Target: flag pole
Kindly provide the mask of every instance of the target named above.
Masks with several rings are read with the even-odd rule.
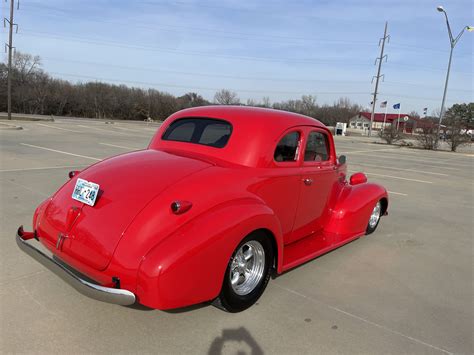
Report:
[[[385,107],[385,111],[383,123],[382,130],[382,132],[384,132],[385,124],[386,124],[386,120],[388,105],[388,101]]]
[[[399,105],[398,113],[397,126],[397,132],[399,129],[399,123],[400,117],[401,105]]]

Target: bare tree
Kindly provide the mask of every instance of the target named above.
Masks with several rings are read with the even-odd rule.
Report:
[[[224,105],[236,105],[240,104],[240,99],[239,99],[237,94],[236,93],[226,89],[223,89],[215,93],[214,100],[215,104]]]
[[[437,132],[437,127],[434,125],[431,125],[421,128],[421,132],[418,134],[416,138],[421,147],[428,150],[435,150],[437,147],[436,142],[437,144],[437,138],[436,140]]]
[[[387,142],[390,145],[402,139],[403,138],[401,134],[396,128],[395,126],[391,125],[382,130],[380,130],[379,133],[380,138]]]
[[[262,102],[262,106],[268,108],[272,107],[271,106],[271,102],[269,97],[265,96],[264,98],[263,96]]]

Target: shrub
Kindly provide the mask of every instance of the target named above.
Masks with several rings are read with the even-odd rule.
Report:
[[[385,128],[384,130],[380,130],[379,133],[379,137],[384,140],[387,144],[392,144],[402,139],[402,135],[393,125],[389,125],[391,126]]]

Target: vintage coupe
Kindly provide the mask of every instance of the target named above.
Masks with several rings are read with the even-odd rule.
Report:
[[[21,249],[58,275],[84,295],[103,301],[123,305],[138,303],[156,309],[172,309],[212,300],[216,306],[231,312],[241,311],[252,305],[264,291],[273,270],[279,274],[375,230],[381,216],[387,213],[388,203],[387,190],[376,184],[368,183],[364,174],[358,173],[346,179],[345,156],[337,157],[331,133],[323,124],[313,118],[281,111],[255,108],[227,106],[213,106],[188,109],[173,114],[161,126],[147,149],[108,158],[81,171],[74,171],[69,174],[70,180],[35,210],[31,233],[18,228],[16,240]],[[26,240],[40,241],[53,255],[48,255]]]

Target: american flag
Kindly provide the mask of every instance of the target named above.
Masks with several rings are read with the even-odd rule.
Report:
[[[385,102],[381,102],[380,107],[380,108],[384,108],[388,106],[387,105],[388,101],[383,101]]]

